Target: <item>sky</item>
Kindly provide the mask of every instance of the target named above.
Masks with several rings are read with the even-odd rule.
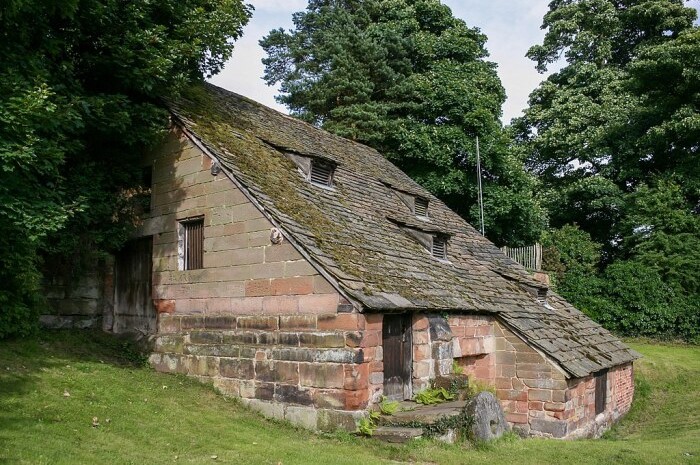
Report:
[[[507,124],[513,118],[519,116],[527,105],[528,94],[547,76],[537,72],[532,61],[524,57],[529,46],[540,43],[545,33],[540,28],[549,0],[443,0],[452,10],[454,16],[461,18],[471,27],[477,27],[488,36],[486,47],[490,54],[489,60],[498,64],[498,74],[506,90],[507,98],[503,108],[502,121]],[[293,27],[291,17],[293,12],[304,10],[308,0],[246,0],[256,8],[249,23],[245,28],[243,36],[236,42],[234,54],[221,73],[210,79],[212,83],[243,95],[287,114],[286,108],[275,102],[276,88],[267,86],[262,79],[264,68],[261,61],[265,54],[257,42],[271,30],[279,28],[289,29]],[[700,0],[690,0],[687,5],[700,9]]]

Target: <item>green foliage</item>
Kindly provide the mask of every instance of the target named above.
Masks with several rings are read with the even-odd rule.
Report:
[[[467,386],[467,397],[471,398],[482,392],[488,392],[496,396],[496,390],[494,386],[490,383],[479,380],[472,376],[469,376],[469,380]]]
[[[455,374],[460,375],[464,373],[464,368],[458,364],[456,360],[453,359],[452,366],[452,373]]]
[[[692,463],[700,450],[700,347],[695,346],[628,342],[644,357],[635,363],[635,399],[631,412],[624,417],[608,438],[567,441],[540,439],[495,441],[485,450],[480,446],[449,445],[423,440],[400,446],[373,441],[361,441],[346,434],[318,434],[266,419],[191,378],[157,373],[152,369],[133,365],[123,357],[120,340],[98,332],[80,331],[54,331],[32,338],[0,342],[0,429],[2,433],[0,456],[7,463],[49,463],[59,465],[84,464],[177,463],[199,464],[224,463],[274,463],[316,465],[373,465],[402,463],[516,463],[524,465],[565,462],[569,464]],[[101,425],[94,429],[90,422],[96,415]]]
[[[429,405],[441,403],[455,399],[455,395],[444,388],[429,388],[415,394],[414,399],[415,402],[420,404]]]
[[[359,420],[358,425],[357,432],[361,435],[369,437],[373,435],[374,430],[376,426],[369,417],[364,417]]]
[[[561,228],[548,230],[544,233],[541,242],[543,249],[543,268],[555,276],[557,284],[566,286],[566,276],[594,274],[599,266],[601,258],[601,246],[593,241],[588,233],[582,230],[576,225],[565,225]]]
[[[392,415],[398,410],[400,405],[398,401],[392,401],[388,400],[384,395],[379,404],[379,408],[382,415]]]
[[[373,146],[421,184],[474,224],[478,218],[475,168],[476,154],[475,138],[479,135],[485,180],[484,195],[487,235],[497,242],[515,245],[535,240],[543,224],[543,212],[532,196],[535,180],[523,172],[521,156],[510,149],[508,137],[501,128],[499,117],[505,96],[493,63],[486,61],[485,35],[453,16],[449,8],[436,0],[397,0],[339,1],[311,0],[306,11],[293,14],[294,31],[273,30],[260,42],[266,52],[264,77],[269,86],[279,83],[281,93],[276,99],[289,107],[293,115],[340,135]]]
[[[700,201],[700,167],[697,142],[700,138],[699,64],[695,58],[700,54],[700,29],[692,24],[698,14],[679,0],[578,0],[552,3],[542,23],[546,33],[543,43],[532,47],[528,53],[542,72],[563,53],[567,64],[541,84],[530,96],[530,105],[523,116],[512,123],[517,145],[527,156],[527,165],[542,181],[542,204],[549,210],[552,232],[545,235],[545,265],[555,278],[558,289],[574,303],[618,333],[677,337],[692,340],[697,332],[689,327],[697,319],[700,276],[700,221],[697,208]]]
[[[47,2],[32,0],[16,0],[0,5],[0,149],[0,304],[3,310],[0,320],[0,337],[27,334],[32,328],[38,308],[41,257],[73,264],[118,248],[133,230],[137,219],[141,172],[140,159],[145,148],[157,142],[168,120],[158,98],[174,95],[187,84],[218,72],[232,53],[234,43],[251,13],[239,0],[194,0],[147,2],[100,1],[96,0]]]

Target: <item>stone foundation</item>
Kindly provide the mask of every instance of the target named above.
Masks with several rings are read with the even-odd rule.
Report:
[[[157,371],[183,373],[212,384],[223,394],[241,398],[243,402],[270,417],[287,420],[295,424],[313,429],[326,430],[342,429],[354,430],[356,421],[373,401],[377,401],[382,390],[381,363],[381,315],[365,315],[357,313],[344,313],[335,315],[160,315],[158,335],[150,362]]]

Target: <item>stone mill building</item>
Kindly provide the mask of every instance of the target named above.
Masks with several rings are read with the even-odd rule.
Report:
[[[101,301],[90,310],[108,331],[139,330],[155,337],[155,350],[149,360],[156,370],[191,375],[269,415],[315,429],[355,428],[356,421],[382,396],[406,400],[458,365],[482,382],[494,386],[509,423],[525,434],[563,438],[595,435],[629,410],[633,394],[633,351],[511,260],[449,208],[371,148],[331,134],[222,89],[205,84],[171,105],[173,125],[166,141],[143,161],[152,183],[151,207],[136,238],[115,258],[114,275],[101,280],[105,289],[84,298]],[[70,317],[71,297],[62,296],[63,321]]]

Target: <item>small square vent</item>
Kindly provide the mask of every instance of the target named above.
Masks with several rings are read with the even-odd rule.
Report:
[[[427,217],[428,204],[428,200],[424,198],[420,197],[415,197],[414,206],[414,212],[416,216]]]
[[[310,168],[309,179],[311,183],[326,187],[331,187],[332,185],[333,167],[329,164],[313,160]]]
[[[445,239],[434,237],[432,243],[432,247],[431,254],[435,257],[442,260],[446,260],[447,256],[446,254],[447,250],[447,242]]]

